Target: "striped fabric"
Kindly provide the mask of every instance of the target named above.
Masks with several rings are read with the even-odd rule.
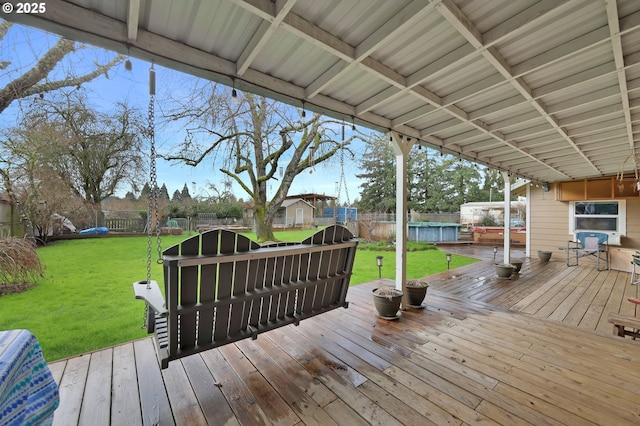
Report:
[[[0,332],[0,425],[6,426],[39,425],[47,425],[53,422],[53,414],[59,403],[58,388],[44,358],[38,341],[28,330],[11,330]]]

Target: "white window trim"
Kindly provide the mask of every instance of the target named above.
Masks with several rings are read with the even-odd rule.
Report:
[[[617,231],[593,231],[596,232],[601,232],[609,235],[609,244],[614,245],[620,245],[620,237],[625,236],[626,234],[626,200],[602,200],[598,201],[587,200],[583,201],[573,201],[569,202],[569,234],[573,235],[575,240],[576,231],[575,226],[575,203],[580,202],[605,203],[618,202],[618,215],[601,215],[598,217],[607,218],[613,217],[617,218]]]

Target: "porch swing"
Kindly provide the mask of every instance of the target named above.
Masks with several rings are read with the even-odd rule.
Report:
[[[146,301],[145,322],[148,333],[154,333],[154,344],[161,369],[167,368],[170,361],[228,344],[249,337],[256,339],[258,334],[290,324],[298,325],[301,320],[341,307],[349,307],[346,299],[358,240],[344,227],[334,225],[321,230],[299,243],[261,245],[240,234],[224,229],[214,229],[198,234],[162,251],[158,224],[157,191],[153,114],[155,95],[155,73],[152,66],[150,72],[149,134],[151,147],[150,176],[152,188],[147,219],[147,279],[133,283],[135,298]],[[163,264],[164,285],[162,289],[151,277],[153,227],[157,238],[158,262]]]

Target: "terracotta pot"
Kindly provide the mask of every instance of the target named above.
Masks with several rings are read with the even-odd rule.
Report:
[[[378,312],[379,317],[390,320],[399,318],[397,314],[402,300],[403,292],[391,287],[385,288],[377,288],[373,290],[374,305]]]

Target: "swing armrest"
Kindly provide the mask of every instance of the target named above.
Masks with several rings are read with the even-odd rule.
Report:
[[[165,306],[166,306],[164,297],[162,294],[156,281],[151,280],[148,289],[146,281],[139,281],[133,283],[135,298],[145,300],[148,305],[159,315],[163,317],[167,317],[169,313]]]

